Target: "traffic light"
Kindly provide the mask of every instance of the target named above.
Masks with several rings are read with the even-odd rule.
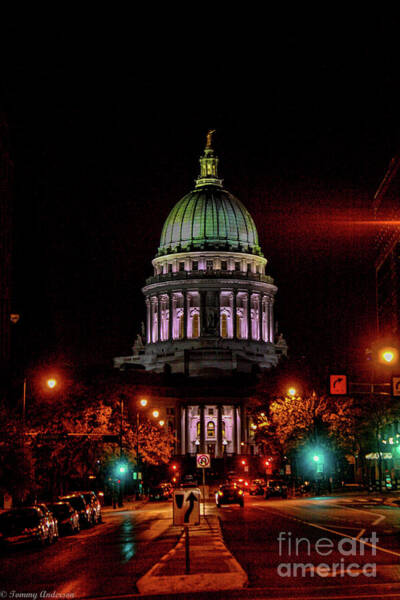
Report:
[[[121,463],[117,463],[115,470],[117,476],[122,476],[126,474],[128,469],[127,468],[127,464],[119,462]]]

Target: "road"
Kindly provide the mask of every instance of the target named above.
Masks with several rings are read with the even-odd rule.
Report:
[[[76,535],[62,537],[54,545],[44,548],[24,547],[14,548],[1,555],[0,584],[0,598],[18,598],[16,594],[27,593],[55,592],[64,598],[80,598],[90,596],[117,595],[135,592],[135,581],[142,575],[163,555],[176,545],[181,530],[171,527],[171,502],[149,503],[136,511],[103,512],[104,523],[83,531]]]
[[[250,587],[289,592],[303,588],[331,588],[339,586],[341,590],[347,587],[365,591],[379,584],[400,583],[400,508],[393,506],[385,506],[366,497],[326,497],[282,500],[278,499],[266,500],[260,497],[246,497],[245,507],[227,506],[219,509],[225,543],[248,574]]]
[[[249,575],[249,589],[230,593],[230,598],[249,597],[271,597],[400,598],[400,508],[384,505],[366,497],[330,497],[277,500],[246,496],[245,507],[227,506],[218,509],[210,501],[207,512],[220,515],[225,543]],[[80,598],[136,594],[135,582],[156,562],[175,545],[181,532],[171,524],[172,509],[171,502],[147,503],[136,511],[107,511],[104,515],[104,523],[74,536],[63,537],[55,545],[43,548],[17,548],[1,556],[0,584],[0,598],[16,598],[31,600],[56,592],[59,598]],[[224,594],[212,593],[201,598],[225,598]],[[396,595],[386,595],[392,583],[396,585]]]

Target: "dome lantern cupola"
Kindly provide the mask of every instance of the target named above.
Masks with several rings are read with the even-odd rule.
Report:
[[[222,250],[243,252],[259,256],[263,256],[259,243],[257,230],[254,222],[248,210],[240,201],[223,187],[223,180],[218,177],[218,159],[215,155],[212,146],[212,135],[215,130],[210,130],[207,135],[207,140],[204,152],[200,159],[200,173],[194,189],[183,197],[172,209],[164,224],[157,256],[163,256],[178,252],[208,250]]]
[[[205,147],[203,156],[199,159],[200,165],[200,175],[196,181],[196,188],[208,185],[212,185],[222,187],[222,180],[218,178],[218,165],[219,159],[214,155],[214,151],[212,147],[212,136],[215,130],[209,130],[207,137],[206,147]]]

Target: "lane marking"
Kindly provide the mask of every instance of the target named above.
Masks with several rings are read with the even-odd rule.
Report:
[[[347,535],[346,538],[352,539],[369,547],[374,549],[379,550],[385,553],[400,557],[400,552],[395,552],[379,546],[370,543],[362,539],[358,539],[352,536]],[[309,522],[298,520],[308,525],[319,529],[324,530],[339,536],[343,537],[343,533],[338,532],[332,529],[324,527]]]
[[[362,529],[356,537],[356,540],[360,540],[358,539],[365,533],[366,529]]]
[[[275,508],[275,512],[288,519],[291,519],[318,529],[332,533],[341,537],[345,537],[351,539],[367,546],[376,550],[395,556],[400,557],[400,552],[396,552],[370,543],[362,539],[357,540],[354,536],[347,535],[332,529],[314,524],[290,515],[281,511],[276,510]],[[380,517],[383,515],[379,515]]]

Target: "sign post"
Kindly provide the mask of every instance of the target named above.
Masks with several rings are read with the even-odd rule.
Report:
[[[190,574],[190,556],[189,533],[189,526],[198,525],[200,524],[200,490],[197,488],[184,488],[174,490],[173,503],[173,525],[183,525],[185,537],[185,573]]]
[[[205,518],[205,470],[206,468],[210,468],[211,464],[210,454],[201,453],[196,455],[196,467],[202,469],[202,477],[203,497],[203,515]]]

